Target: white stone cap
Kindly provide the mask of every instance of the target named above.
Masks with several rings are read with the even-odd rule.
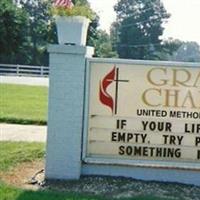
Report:
[[[87,56],[85,57],[92,57],[92,56],[94,53],[94,48],[89,46],[85,46],[71,45],[49,45],[48,47],[48,51],[49,53],[62,54],[80,54],[78,55],[82,54]]]

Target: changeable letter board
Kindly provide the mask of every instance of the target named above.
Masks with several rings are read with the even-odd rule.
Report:
[[[151,63],[113,62],[97,61],[90,59],[88,66],[88,92],[87,117],[84,160],[91,160],[98,161],[102,160],[106,161],[110,160],[110,163],[130,164],[143,163],[147,165],[158,163],[165,163],[165,166],[174,166],[171,164],[176,163],[178,167],[190,165],[200,169],[200,68],[197,66],[193,67],[176,65],[176,63],[172,64]]]

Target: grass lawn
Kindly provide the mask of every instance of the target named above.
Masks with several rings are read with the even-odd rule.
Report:
[[[4,173],[8,172],[18,165],[25,162],[31,162],[38,159],[42,159],[44,156],[44,144],[39,143],[35,143],[13,142],[0,142],[0,172]],[[92,200],[96,199],[98,200],[103,198],[99,197],[89,197],[86,195],[75,194],[62,192],[50,191],[31,191],[20,189],[15,188],[11,186],[9,186],[2,182],[0,182],[0,200]]]
[[[27,191],[19,189],[14,188],[0,183],[0,200],[100,200],[100,198],[95,197],[90,197],[74,194],[56,192],[48,191]]]
[[[8,172],[18,165],[25,162],[31,162],[35,160],[42,159],[44,158],[44,144],[40,143],[36,143],[14,142],[0,142],[0,173],[4,173]],[[84,197],[79,195],[66,193],[62,193],[49,191],[29,191],[21,189],[18,189],[11,186],[9,186],[2,182],[0,182],[0,200],[73,200],[71,199],[76,200],[74,199],[81,200],[87,200],[98,199],[100,198],[96,198]]]
[[[47,100],[48,89],[47,87],[33,86],[18,85],[8,84],[0,84],[0,122],[14,123],[23,124],[46,124],[47,116],[47,106],[48,98]]]
[[[17,166],[19,164],[26,162],[31,162],[37,159],[42,159],[44,158],[44,154],[45,148],[43,143],[33,143],[15,142],[0,142],[0,172],[6,172]]]
[[[0,183],[0,200],[110,200],[110,198],[102,197],[93,197],[85,195],[75,194],[62,192],[48,191],[27,191],[10,187]],[[137,197],[135,198],[129,198],[125,200],[164,200],[164,199],[152,197]],[[122,198],[118,199],[121,200],[122,200]]]

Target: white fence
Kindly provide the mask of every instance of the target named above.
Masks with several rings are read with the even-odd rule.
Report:
[[[34,76],[45,77],[49,75],[49,67],[45,66],[37,66],[21,65],[4,64],[0,64],[0,75],[7,75],[24,76]]]

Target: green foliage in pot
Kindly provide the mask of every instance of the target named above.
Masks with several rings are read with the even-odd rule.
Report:
[[[60,6],[54,7],[52,9],[52,14],[56,16],[84,16],[91,20],[93,20],[94,19],[96,15],[95,14],[92,10],[89,5],[83,5],[78,3],[73,6],[74,7],[69,8]]]

